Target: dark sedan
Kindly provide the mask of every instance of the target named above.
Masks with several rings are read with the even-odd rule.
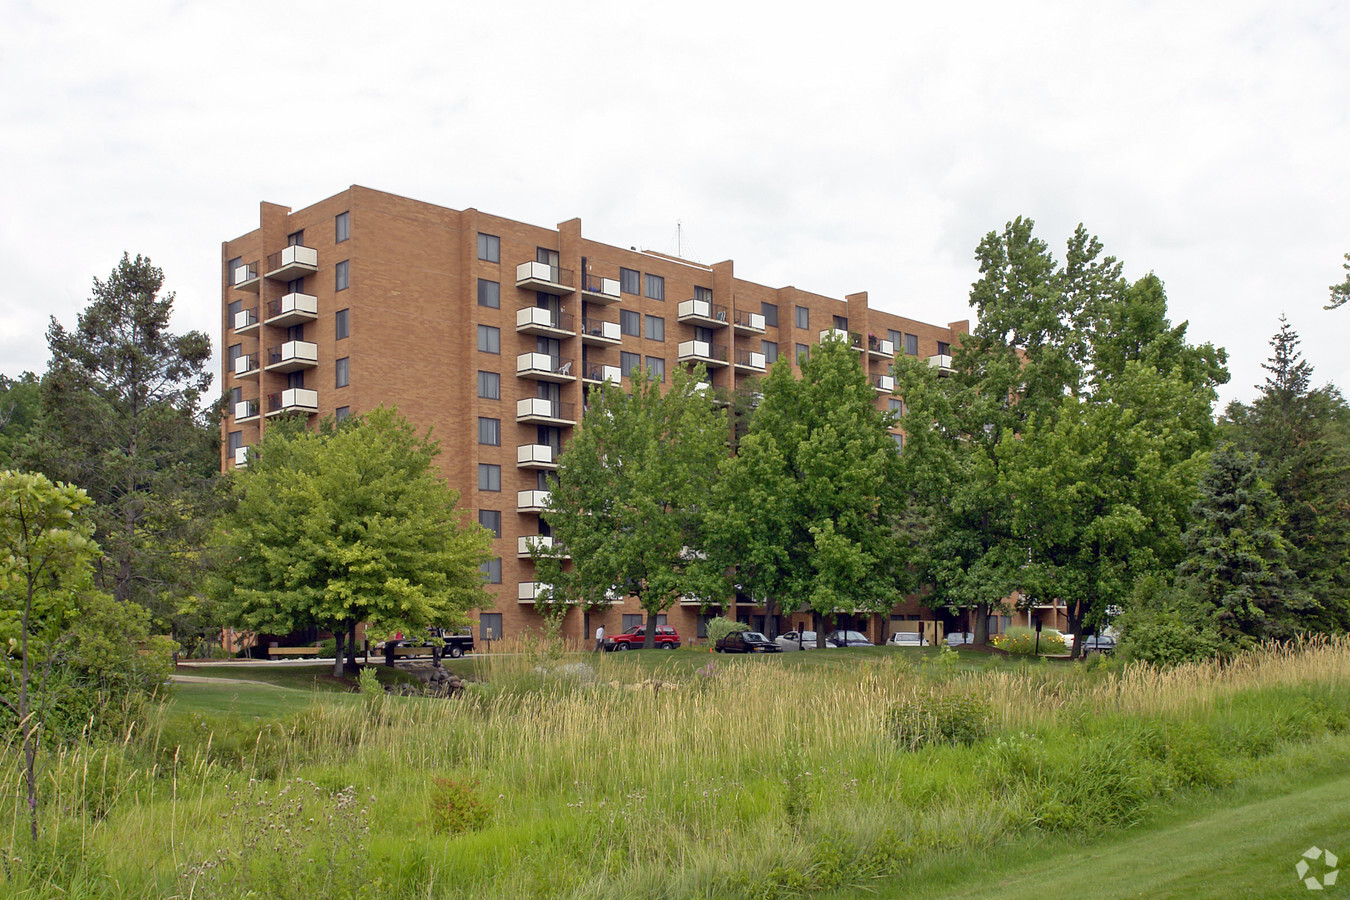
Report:
[[[761,633],[748,631],[745,632],[733,632],[715,643],[715,651],[725,653],[772,653],[781,652],[781,648]]]

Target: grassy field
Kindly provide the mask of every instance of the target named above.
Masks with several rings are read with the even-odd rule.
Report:
[[[15,896],[140,897],[338,896],[535,897],[795,897],[858,888],[873,896],[1101,893],[1078,879],[1087,861],[1109,875],[1115,894],[1209,896],[1200,881],[1163,882],[1128,860],[1200,853],[1211,840],[1251,863],[1228,874],[1258,893],[1267,866],[1293,871],[1287,848],[1322,828],[1338,839],[1332,818],[1295,815],[1320,788],[1344,807],[1344,782],[1297,784],[1297,776],[1344,771],[1350,730],[1350,642],[1338,641],[1270,649],[1230,663],[1163,671],[1113,664],[1023,663],[981,654],[886,648],[730,658],[692,650],[563,655],[530,645],[448,664],[475,680],[467,694],[452,701],[334,693],[282,685],[186,684],[154,720],[116,742],[73,748],[46,757],[42,844],[24,848],[14,750],[9,748],[4,798],[14,804],[0,892]],[[1168,816],[1188,807],[1198,816],[1168,834]],[[248,678],[255,668],[225,666],[223,677]],[[304,680],[308,666],[286,666],[284,678]],[[1278,783],[1287,788],[1267,796],[1251,791]],[[1272,817],[1300,826],[1280,831]]]

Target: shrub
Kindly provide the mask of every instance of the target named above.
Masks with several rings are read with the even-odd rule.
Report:
[[[1037,654],[1037,634],[1034,629],[1021,626],[1013,626],[1003,633],[995,635],[991,640],[994,646],[1013,655],[1026,656],[1033,656]],[[1039,634],[1039,650],[1041,654],[1056,655],[1065,653],[1067,648],[1062,635],[1057,631],[1046,629]]]
[[[943,695],[897,703],[888,713],[888,724],[892,737],[906,749],[915,750],[930,744],[971,745],[988,736],[990,732],[992,711],[988,701],[972,693]]]
[[[710,620],[707,624],[707,639],[711,644],[734,632],[743,632],[749,630],[749,626],[731,619],[723,617],[717,617]]]
[[[1150,584],[1151,590],[1137,590],[1133,602],[1119,622],[1122,633],[1118,654],[1124,659],[1144,661],[1158,665],[1171,665],[1229,655],[1234,650],[1223,640],[1212,608],[1207,610],[1194,584],[1179,582],[1174,588]]]
[[[482,799],[475,783],[447,778],[436,778],[433,782],[430,800],[430,823],[433,829],[439,833],[460,834],[481,829],[487,822],[490,816],[490,809]]]

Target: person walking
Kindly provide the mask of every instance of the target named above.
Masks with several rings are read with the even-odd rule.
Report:
[[[605,636],[605,630],[602,623],[601,625],[597,626],[595,633],[595,647],[593,652],[602,652]]]

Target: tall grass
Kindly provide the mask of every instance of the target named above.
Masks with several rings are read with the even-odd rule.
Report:
[[[899,870],[932,850],[992,846],[1029,829],[1081,833],[1130,824],[1176,791],[1209,789],[1244,777],[1264,755],[1350,728],[1350,641],[1322,639],[1264,648],[1231,661],[1160,670],[1145,666],[1028,664],[958,672],[899,653],[846,667],[785,666],[772,659],[716,660],[692,675],[647,655],[583,654],[530,643],[479,661],[483,681],[453,701],[376,696],[354,703],[317,702],[303,714],[274,722],[161,714],[118,742],[70,747],[49,757],[44,773],[43,841],[28,847],[17,824],[0,836],[5,861],[0,886],[13,895],[237,897],[267,881],[332,896],[621,897],[791,896]],[[898,709],[913,726],[965,701],[976,697],[989,720],[985,739],[901,741],[894,729]],[[14,745],[4,747],[3,797],[21,822],[18,756]]]

